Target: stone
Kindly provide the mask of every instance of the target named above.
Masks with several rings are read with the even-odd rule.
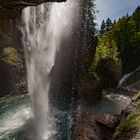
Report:
[[[72,134],[71,139],[74,140],[112,140],[113,136],[113,133],[115,130],[116,125],[119,123],[119,117],[114,116],[109,114],[97,113],[93,113],[95,112],[89,113],[81,112],[77,115],[75,115],[74,124],[73,122],[72,130]]]
[[[15,18],[20,17],[23,7],[24,8],[28,6],[36,6],[43,3],[50,2],[63,2],[67,0],[13,0],[15,1],[9,0],[0,0],[0,19],[2,19]]]

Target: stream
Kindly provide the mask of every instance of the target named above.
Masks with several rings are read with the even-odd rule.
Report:
[[[8,99],[3,99],[0,103],[0,140],[20,140],[29,139],[31,138],[26,138],[24,137],[30,129],[28,125],[32,119],[33,117],[28,96],[18,96],[14,97],[8,97]],[[122,95],[117,95],[109,94],[104,96],[101,100],[93,103],[80,102],[79,107],[81,111],[86,112],[95,112],[106,113],[114,115],[118,115],[120,114],[123,107],[125,106],[124,103],[128,102],[129,98]],[[61,111],[55,108],[52,113],[54,113],[56,123],[57,127],[57,132],[59,135],[54,139],[63,140],[68,140],[68,137],[70,125],[70,115],[69,111]]]

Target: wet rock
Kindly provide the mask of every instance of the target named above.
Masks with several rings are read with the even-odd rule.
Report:
[[[119,121],[120,117],[114,116],[110,114],[108,114],[96,113],[95,116],[95,121],[103,125],[107,126],[111,128],[115,128],[117,125]]]
[[[74,122],[75,122],[72,128],[72,140],[112,140],[113,136],[113,132],[115,131],[115,128],[119,121],[119,117],[115,117],[115,116],[109,114],[95,113],[80,113],[82,114],[77,115]]]
[[[0,97],[2,97],[10,94],[15,95],[23,93],[27,93],[27,89],[26,72],[25,60],[24,55],[24,51],[22,47],[20,37],[21,37],[18,29],[16,25],[16,20],[10,19],[4,20],[0,19],[0,84]]]
[[[0,86],[0,97],[2,97],[11,94],[16,94],[27,93],[27,86],[26,77],[24,57],[23,59],[20,55],[22,55],[22,56],[24,55],[16,51],[17,50],[11,47],[7,47],[9,48],[4,48],[8,50],[7,52],[9,52],[10,49],[10,54],[8,53],[5,54],[7,55],[2,55],[1,53],[0,68]],[[14,53],[12,52],[14,49]]]
[[[84,113],[82,114],[78,114],[80,115],[75,116],[74,121],[74,123],[72,127],[72,132],[71,139],[74,140],[93,140],[91,139],[96,140],[101,140],[100,130],[99,129],[97,125],[96,124],[94,116]]]
[[[94,107],[97,108],[97,107],[93,102],[93,107],[90,103],[90,109],[86,107],[85,108],[87,109],[82,109],[84,108],[83,105],[79,104],[78,105],[77,109],[74,114],[73,117],[72,134],[72,140],[113,140],[113,136],[116,128],[119,124],[122,119],[124,118],[124,114],[122,112],[128,108],[131,103],[131,99],[129,96],[125,96],[120,94],[115,93],[111,93],[107,94],[107,92],[103,92],[102,99],[97,101],[98,103],[97,105],[101,107],[98,107],[98,110],[93,109]],[[112,111],[112,115],[110,111],[109,112],[111,104],[112,105],[112,109],[116,110],[117,113],[113,113]],[[117,108],[114,108],[114,107],[113,103],[118,104]],[[107,102],[107,104],[104,103]],[[102,104],[103,102],[103,106]]]
[[[114,102],[118,103],[121,109],[121,110],[125,110],[131,103],[131,98],[129,96],[125,96],[120,94],[115,93],[111,93],[107,94],[103,93],[102,97],[105,99],[108,99]]]
[[[24,8],[28,6],[35,6],[43,3],[50,2],[58,2],[67,1],[65,0],[18,0],[14,1],[8,0],[2,1],[4,0],[0,0],[0,17],[1,19],[16,18],[20,16],[23,8]]]

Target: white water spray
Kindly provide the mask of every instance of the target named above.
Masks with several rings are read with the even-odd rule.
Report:
[[[32,140],[47,140],[51,138],[55,133],[55,128],[52,122],[53,122],[52,116],[50,116],[50,112],[48,96],[51,82],[50,80],[50,76],[53,65],[54,67],[56,53],[60,46],[60,41],[71,34],[73,24],[75,9],[78,7],[74,0],[70,0],[65,3],[50,3],[41,5],[37,7],[30,7],[26,8],[23,12],[22,23],[23,26],[21,28],[23,35],[23,43],[25,50],[26,59],[28,75],[28,87],[29,93],[31,97],[32,104],[34,116],[34,122],[35,134]]]

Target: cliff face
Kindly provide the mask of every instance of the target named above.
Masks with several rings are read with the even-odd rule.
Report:
[[[28,6],[34,6],[47,2],[61,2],[66,0],[13,0],[0,0],[0,97],[2,97],[11,94],[16,94],[25,93],[27,92],[26,73],[25,63],[24,56],[24,52],[22,46],[21,39],[21,35],[19,30],[17,27],[17,22],[21,15],[22,9]]]
[[[1,19],[14,18],[19,17],[21,15],[22,9],[28,6],[35,6],[43,3],[50,2],[62,2],[67,0],[13,0],[15,1],[9,0],[0,0],[0,17]]]
[[[25,93],[27,92],[26,75],[25,65],[24,54],[21,43],[20,39],[20,35],[17,27],[16,26],[16,20],[14,19],[0,19],[0,97],[7,96],[5,95],[12,94],[16,94]]]

